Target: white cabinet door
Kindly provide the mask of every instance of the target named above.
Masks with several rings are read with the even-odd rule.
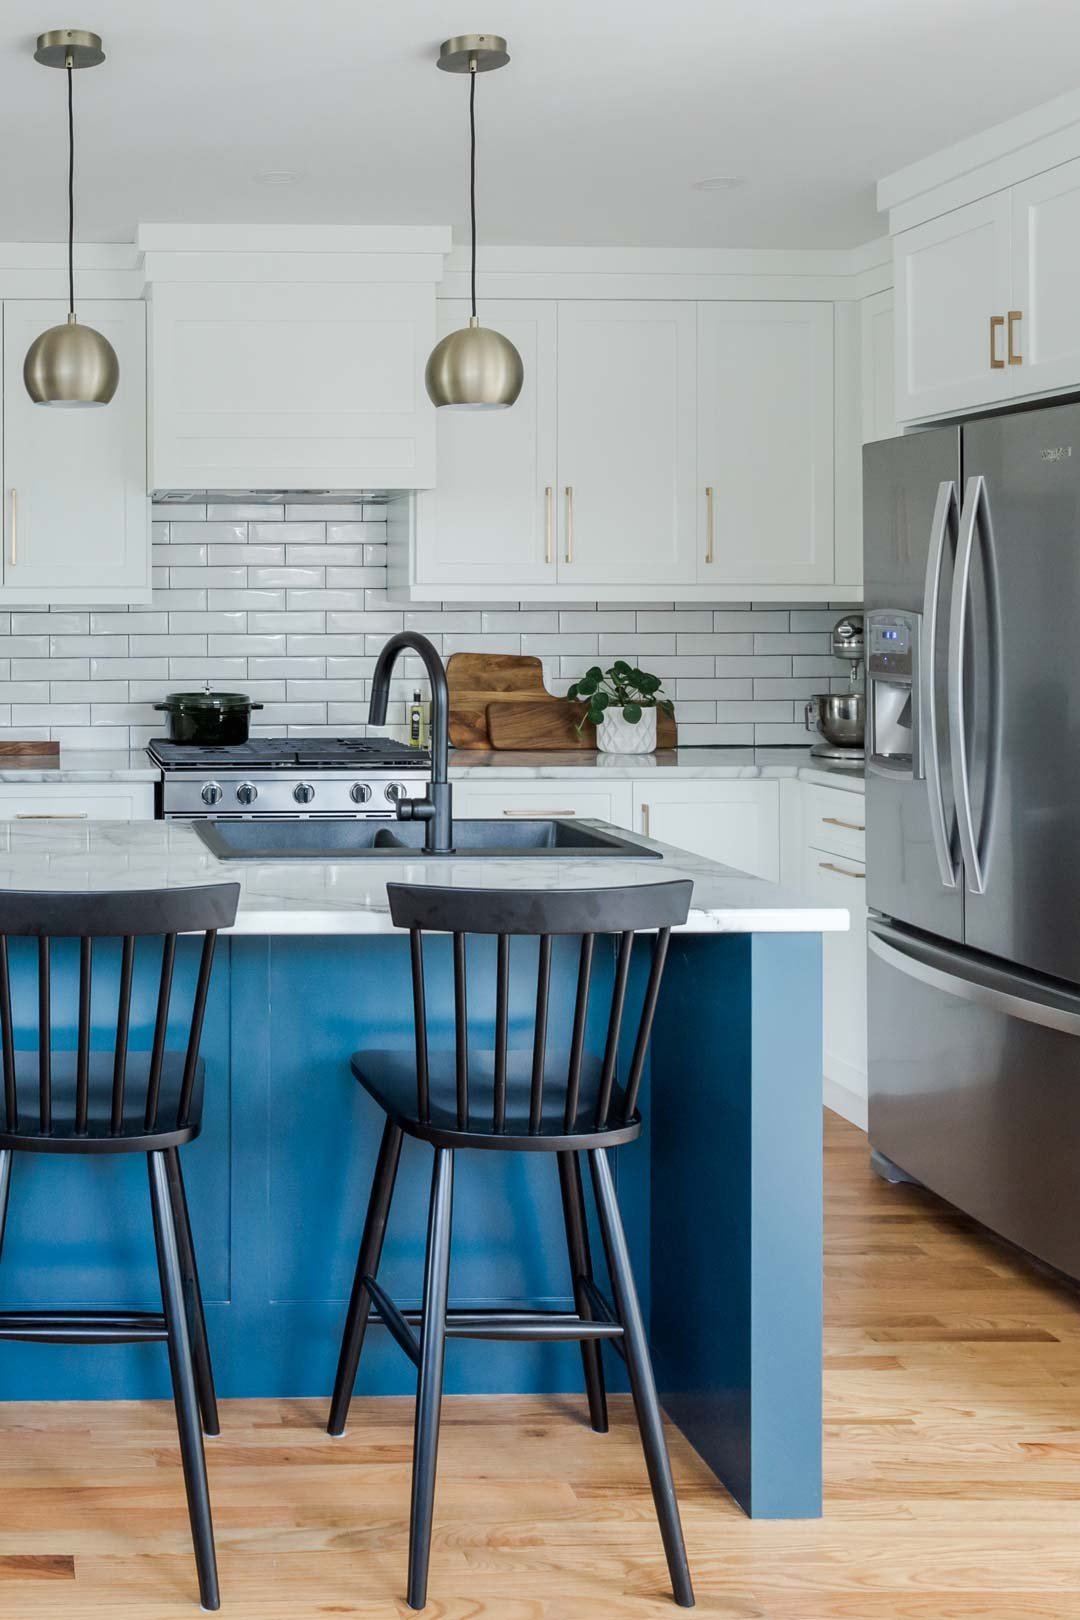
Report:
[[[1012,365],[1009,369],[1013,393],[1026,394],[1054,389],[1075,388],[1080,381],[1080,301],[1076,295],[1080,279],[1080,160],[1073,160],[1012,188],[1013,256],[1012,293]]]
[[[823,934],[823,1060],[827,1101],[864,1128],[867,1087],[866,936],[865,865],[858,859],[806,846],[803,893],[827,906],[845,906],[851,917],[849,932]],[[830,1089],[829,1083],[842,1089],[840,1096]]]
[[[473,818],[597,819],[628,829],[632,826],[632,783],[627,780],[604,782],[600,771],[591,770],[587,779],[534,779],[515,782],[503,780],[488,782],[475,779],[453,779],[454,814]]]
[[[898,234],[894,239],[896,319],[896,419],[901,422],[988,405],[1007,399],[1014,390],[1012,370],[1006,362],[1006,317],[1010,304],[1010,193],[1005,190]]]
[[[894,292],[889,289],[860,300],[860,338],[862,443],[870,443],[897,435],[895,388],[894,313]]]
[[[409,489],[432,486],[435,472],[435,412],[423,386],[426,361],[435,340],[435,296],[431,283],[271,284],[166,284],[155,285],[151,305],[151,482],[153,488],[332,490]]]
[[[566,301],[558,306],[558,374],[559,582],[573,587],[689,583],[694,579],[695,495],[696,317],[693,303],[654,301]]]
[[[654,781],[640,780],[634,783],[634,829],[655,839],[774,882],[779,878],[779,797],[778,782],[725,780],[679,782],[668,778]]]
[[[90,820],[154,819],[154,787],[152,783],[102,783],[36,783],[18,784],[0,783],[0,821],[62,822],[76,824]]]
[[[0,599],[11,604],[86,603],[142,603],[150,601],[150,516],[146,480],[146,374],[145,305],[136,301],[87,301],[79,305],[79,318],[106,336],[118,355],[120,378],[115,398],[104,408],[62,409],[32,405],[23,383],[22,368],[27,348],[43,330],[66,321],[66,305],[60,301],[6,301],[3,310],[4,352],[4,472],[3,561]]]
[[[437,487],[418,496],[415,585],[506,585],[556,583],[555,551],[556,454],[555,445],[556,309],[554,301],[485,301],[483,322],[510,338],[522,356],[525,378],[521,394],[511,409],[484,413],[444,410],[437,412]],[[468,324],[469,306],[466,300],[446,300],[439,303],[439,336]]]
[[[771,584],[829,583],[834,577],[833,309],[830,303],[718,302],[699,304],[697,574],[700,583]]]

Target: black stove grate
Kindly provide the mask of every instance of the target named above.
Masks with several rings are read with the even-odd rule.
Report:
[[[178,744],[167,739],[151,739],[146,750],[152,761],[166,770],[214,771],[231,767],[253,772],[279,769],[414,770],[430,769],[430,754],[389,738],[325,738],[321,737],[263,738],[251,738],[244,744],[214,746]]]

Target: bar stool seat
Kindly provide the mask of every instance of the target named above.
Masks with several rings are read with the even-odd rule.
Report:
[[[539,1124],[531,1128],[530,1108],[533,1091],[533,1049],[507,1049],[505,1115],[501,1128],[494,1130],[490,1109],[485,1120],[477,1108],[471,1108],[465,1127],[459,1126],[456,1049],[428,1047],[429,1119],[417,1118],[416,1050],[409,1049],[373,1049],[353,1054],[351,1070],[378,1106],[408,1135],[437,1146],[508,1151],[547,1152],[573,1151],[586,1147],[612,1147],[634,1140],[641,1132],[641,1117],[635,1112],[625,1119],[625,1094],[617,1082],[613,1082],[611,1113],[620,1123],[597,1129],[595,1119],[604,1066],[600,1057],[584,1055],[581,1062],[579,1105],[568,1127],[563,1104],[569,1052],[549,1051],[544,1060]],[[492,1095],[496,1070],[496,1051],[469,1047],[469,1087]]]
[[[114,1053],[90,1051],[87,1066],[88,1116],[84,1130],[77,1129],[78,1063],[77,1052],[54,1052],[51,1067],[51,1124],[47,1132],[40,1129],[38,1051],[14,1051],[18,1113],[18,1129],[0,1128],[0,1150],[55,1154],[135,1153],[176,1148],[196,1139],[202,1124],[205,1065],[201,1058],[196,1063],[190,1101],[183,1124],[178,1123],[187,1053],[167,1050],[163,1053],[158,1100],[159,1122],[152,1130],[147,1127],[146,1101],[152,1058],[151,1052],[128,1052],[126,1063],[126,1096],[120,1129],[111,1130],[110,1103],[114,1074]]]

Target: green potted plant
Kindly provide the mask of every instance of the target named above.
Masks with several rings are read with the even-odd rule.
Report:
[[[591,667],[568,691],[569,700],[583,702],[587,707],[577,727],[579,733],[587,722],[596,726],[598,748],[602,751],[617,753],[642,753],[655,751],[657,731],[657,708],[673,714],[673,705],[663,692],[661,679],[632,666],[623,660],[617,660],[606,672],[598,666]]]

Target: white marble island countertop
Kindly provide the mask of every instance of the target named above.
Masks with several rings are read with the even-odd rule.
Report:
[[[827,932],[847,930],[850,918],[845,908],[825,906],[769,882],[617,828],[620,837],[661,853],[664,859],[434,857],[353,858],[344,860],[221,861],[210,852],[190,823],[156,821],[0,822],[0,890],[57,890],[92,891],[180,886],[238,880],[242,889],[234,933],[254,936],[393,933],[386,895],[387,881],[471,887],[583,888],[641,884],[682,877],[693,879],[694,890],[687,932]],[[585,821],[582,825],[606,829],[606,823]]]
[[[864,792],[863,766],[837,765],[811,756],[810,747],[759,748],[746,747],[700,747],[660,750],[652,754],[615,754],[587,751],[451,750],[450,769],[452,780],[588,779],[603,776],[624,779],[795,778],[857,792]]]

